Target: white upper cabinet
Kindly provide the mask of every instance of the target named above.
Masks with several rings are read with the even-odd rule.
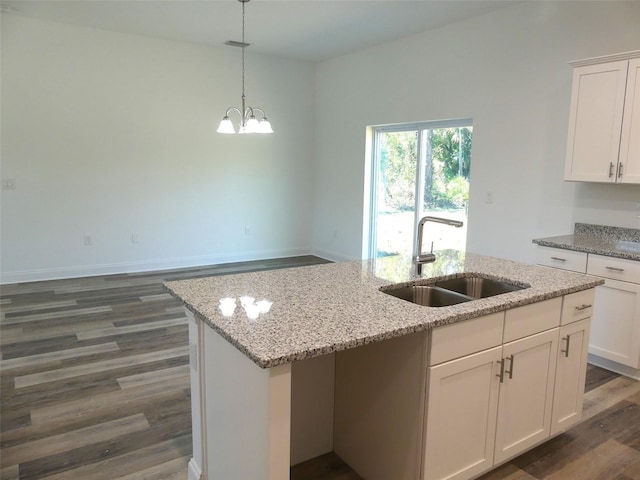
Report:
[[[623,118],[622,131],[620,147],[620,180],[625,183],[640,183],[640,58],[629,61],[629,65],[627,79],[625,103],[625,110]]]
[[[640,98],[640,57],[640,51],[571,63],[574,67],[564,180],[576,181],[618,183],[640,183]]]

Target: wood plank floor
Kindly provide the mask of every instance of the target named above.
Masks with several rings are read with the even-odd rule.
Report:
[[[36,479],[41,480],[66,479],[185,480],[191,452],[191,432],[187,326],[179,303],[164,292],[162,281],[325,263],[314,256],[140,274],[118,275],[0,286],[0,480]],[[486,480],[574,479],[579,480],[640,480],[640,383],[590,365],[585,396],[585,420],[570,431],[482,477]],[[292,468],[292,480],[357,480],[361,478],[332,453]]]
[[[0,480],[54,480],[67,479],[100,480],[118,479],[133,480],[187,479],[187,462],[192,455],[188,343],[187,323],[180,303],[164,291],[162,282],[172,280],[327,263],[316,257],[308,256],[140,274],[118,275],[6,285],[0,288]]]

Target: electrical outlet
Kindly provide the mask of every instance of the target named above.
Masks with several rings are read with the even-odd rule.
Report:
[[[84,245],[87,246],[93,245],[93,240],[91,235],[85,234],[83,238],[84,242]]]
[[[251,234],[251,227],[247,225],[245,227],[245,234],[246,236],[250,236]]]
[[[131,236],[131,243],[134,244],[138,244],[139,242],[139,235],[136,233],[132,233]]]
[[[16,189],[16,182],[15,178],[2,178],[2,190],[9,190]]]
[[[493,192],[489,190],[489,191],[486,192],[485,201],[486,204],[493,204],[494,198]]]

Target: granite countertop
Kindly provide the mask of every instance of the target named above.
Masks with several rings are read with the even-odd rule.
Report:
[[[534,239],[533,243],[544,246],[601,255],[626,259],[640,261],[640,230],[636,229],[576,223],[574,234],[544,238]]]
[[[168,291],[183,301],[187,308],[262,368],[268,368],[444,325],[594,287],[604,282],[600,278],[452,250],[437,252],[437,262],[424,265],[422,276],[416,276],[411,259],[398,256],[378,259],[321,265],[170,282],[165,284]],[[487,277],[505,279],[530,287],[517,291],[446,307],[423,307],[380,292],[380,287],[401,283],[433,283],[433,278],[463,276],[470,272]],[[251,320],[240,303],[242,295],[272,302],[270,310]],[[232,314],[223,315],[218,302],[224,298],[235,299],[237,306]]]

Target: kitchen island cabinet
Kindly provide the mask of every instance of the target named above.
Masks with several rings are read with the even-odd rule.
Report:
[[[425,478],[434,466],[425,460],[433,428],[426,419],[431,410],[430,371],[439,354],[442,362],[452,355],[461,358],[497,347],[484,348],[495,341],[505,367],[526,370],[546,354],[544,381],[544,424],[552,424],[547,397],[554,387],[562,303],[569,295],[593,288],[602,281],[584,275],[559,271],[550,274],[544,268],[459,252],[441,252],[438,261],[425,267],[422,277],[415,274],[410,259],[392,258],[167,283],[167,289],[184,301],[190,325],[194,455],[189,467],[189,478],[287,480],[290,465],[334,450],[365,478],[406,478],[414,480]],[[428,284],[434,280],[473,275],[512,281],[525,289],[440,308],[422,306],[384,294],[379,288],[394,284]],[[272,301],[271,310],[256,316],[238,304],[232,312],[221,308],[220,299],[247,297]],[[505,320],[520,309],[536,309],[547,304],[553,305],[553,320],[519,318],[511,325]],[[387,477],[377,477],[359,465],[358,455],[387,472]],[[504,435],[506,444],[524,433],[533,423]],[[490,318],[491,333],[475,326]],[[464,335],[439,335],[456,326]],[[505,460],[521,447],[509,450],[505,444]],[[544,435],[532,441],[538,443],[551,434],[547,426]],[[503,460],[492,458],[482,471]],[[494,376],[497,363],[492,358],[490,368]],[[472,338],[474,327],[479,339]],[[367,443],[358,441],[364,434]]]

